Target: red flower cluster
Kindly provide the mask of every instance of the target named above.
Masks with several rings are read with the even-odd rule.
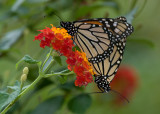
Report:
[[[45,28],[47,29],[39,30],[41,32],[37,37],[36,35],[34,40],[38,40],[42,42],[40,42],[40,47],[44,48],[46,46],[51,47],[56,50],[60,52],[62,54],[67,57],[67,59],[66,61],[68,65],[68,69],[71,70],[73,70],[76,74],[77,75],[75,83],[76,86],[80,86],[85,85],[85,86],[93,81],[93,76],[92,78],[93,72],[89,62],[88,61],[86,57],[85,53],[77,51],[72,51],[72,49],[74,45],[72,40],[70,39],[72,38],[67,32],[64,28],[57,28],[52,26],[52,28],[51,29],[47,27]]]
[[[80,86],[84,85],[86,86],[87,84],[92,82],[93,80],[93,76],[92,78],[93,72],[93,71],[91,67],[89,62],[88,61],[86,57],[86,54],[82,52],[76,51],[71,54],[73,55],[69,57],[68,56],[66,61],[67,63],[68,65],[69,63],[68,68],[68,69],[72,70],[76,73],[77,77],[76,76],[77,80],[76,79],[75,84],[76,86]]]
[[[136,77],[138,77],[136,73],[133,68],[132,68],[128,66],[122,66],[124,67],[120,67],[115,77],[111,83],[111,85],[112,89],[117,91],[121,93],[120,94],[128,99],[130,98],[135,91],[136,87],[137,89],[138,82],[138,78]],[[119,95],[119,97],[115,97],[117,98],[114,100],[114,103],[118,105],[122,103],[122,99]]]

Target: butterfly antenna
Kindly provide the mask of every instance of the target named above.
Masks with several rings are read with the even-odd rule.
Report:
[[[111,91],[119,95],[123,100],[127,101],[128,104],[129,102],[129,100],[127,98],[117,91],[111,89],[110,91]]]
[[[119,95],[121,99],[125,100],[125,102],[126,100],[128,104],[129,102],[129,100],[120,93],[119,92],[114,90],[109,90]],[[108,92],[92,92],[90,93],[85,93],[88,94],[92,94],[103,93],[104,94]]]
[[[54,12],[52,13],[60,19],[60,21],[63,21],[61,17]]]
[[[92,94],[101,93],[105,93],[103,92],[92,92],[90,93],[86,93],[88,94]]]
[[[52,14],[56,16],[56,18],[57,16],[59,20],[62,21],[63,21],[61,17],[58,15],[57,14],[54,10],[52,13]],[[47,15],[42,16],[45,18],[48,16],[51,16],[49,14]]]

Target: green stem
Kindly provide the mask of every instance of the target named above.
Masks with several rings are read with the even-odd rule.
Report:
[[[47,57],[44,62],[41,68],[42,73],[43,71],[43,69],[46,63],[50,57],[52,53],[53,49],[54,48],[50,48],[50,51],[47,55]],[[44,72],[45,72],[45,71],[44,70]]]
[[[50,66],[54,61],[54,59],[52,59],[52,60],[48,65],[43,72],[45,73],[47,71],[49,71],[47,70],[51,67]]]
[[[67,75],[74,74],[74,72],[72,70],[71,72],[65,73],[60,73],[62,72],[58,73],[51,74],[47,74],[43,77],[45,78],[58,75]]]
[[[38,77],[37,77],[35,81],[34,79],[34,82],[27,88],[23,91],[10,103],[1,113],[1,114],[5,114],[11,107],[12,105],[13,107],[13,105],[20,97],[24,95],[34,87],[35,87],[35,85],[40,81],[38,80],[42,79],[44,75],[41,73],[40,73]]]
[[[24,81],[21,81],[20,89],[20,93],[21,92],[24,85]]]

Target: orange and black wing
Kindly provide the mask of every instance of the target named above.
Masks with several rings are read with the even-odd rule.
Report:
[[[74,36],[74,40],[75,42],[82,51],[86,53],[87,57],[89,60],[90,61],[94,60],[92,59],[98,58],[98,56],[105,58],[106,54],[104,52],[108,50],[108,49],[111,44],[110,37],[111,39],[111,33],[110,35],[109,31],[105,30],[103,24],[97,21],[87,21],[83,22],[77,22],[73,25],[76,27],[77,27],[77,32]],[[97,62],[99,62],[98,59],[97,60]]]
[[[96,74],[95,76],[105,76],[108,82],[110,83],[114,77],[117,71],[122,60],[125,47],[126,43],[126,38],[123,38],[120,42],[115,44],[113,50],[113,51],[110,55],[109,57],[102,61],[98,63],[92,64],[92,68],[93,68]]]
[[[97,76],[106,76],[107,81],[110,83],[114,77],[117,71],[122,59],[125,46],[126,42],[126,37],[130,35],[133,31],[133,27],[128,23],[126,22],[125,18],[121,17],[114,19],[108,18],[104,19],[104,18],[97,19],[87,20],[78,21],[74,23],[74,26],[77,27],[77,32],[74,36],[74,40],[75,42],[83,52],[85,52],[89,60],[92,64],[92,68],[93,68]]]

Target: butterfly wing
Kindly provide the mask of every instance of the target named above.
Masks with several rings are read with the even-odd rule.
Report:
[[[106,54],[103,53],[106,51],[107,51],[111,44],[110,38],[111,35],[109,31],[105,30],[103,25],[101,25],[103,24],[96,21],[90,22],[92,21],[86,21],[84,22],[77,22],[74,24],[77,28],[77,33],[75,34],[74,39],[75,42],[82,51],[86,53],[87,57],[90,61],[91,63],[91,60],[94,60],[98,62],[98,59],[95,59],[99,57],[97,56],[103,56],[105,59]]]
[[[74,25],[78,27],[78,29],[74,39],[75,43],[79,46],[82,51],[85,52],[89,60],[92,64],[91,65],[96,75],[95,81],[100,89],[105,92],[109,91],[109,84],[113,79],[117,71],[122,60],[126,42],[126,37],[130,35],[133,31],[133,27],[131,25],[126,22],[125,18],[121,17],[120,18],[112,19],[107,18],[107,19],[88,20],[84,20],[79,22],[74,23],[76,24]]]
[[[126,38],[123,38],[123,39],[114,45],[114,47],[113,51],[110,55],[109,57],[102,61],[98,63],[94,64],[92,64],[92,68],[93,68],[95,72],[96,70],[95,81],[97,84],[97,85],[101,91],[106,92],[110,91],[110,87],[109,85],[110,83],[113,79],[117,71],[122,60],[123,55],[125,47],[126,42]]]
[[[133,31],[133,26],[131,24],[127,23],[126,18],[124,17],[119,17],[115,19],[111,19],[111,18],[105,21],[104,19],[103,23],[105,23],[108,28],[109,30],[110,28],[110,30],[113,34],[112,40],[117,41],[115,42],[122,40],[120,39],[125,38],[130,35]]]
[[[96,63],[100,62],[106,58],[110,57],[109,56],[112,52],[114,47],[112,46],[117,42],[118,42],[124,38],[125,38],[133,32],[133,27],[129,24],[126,22],[125,18],[121,17],[115,19],[107,18],[102,18],[86,20],[76,21],[75,20],[74,25],[76,30],[76,34],[74,34],[74,40],[75,42],[82,51],[85,52],[88,59],[90,63]]]
[[[96,71],[97,76],[105,76],[107,77],[107,81],[110,83],[114,77],[122,60],[123,55],[125,47],[126,42],[126,38],[123,39],[118,43],[115,44],[113,50],[113,51],[110,55],[109,57],[102,61],[98,63],[94,64],[92,64],[92,69],[93,67],[94,71]]]

